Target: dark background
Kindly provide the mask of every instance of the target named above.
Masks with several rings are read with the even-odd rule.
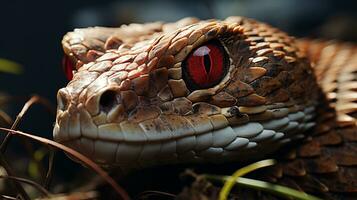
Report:
[[[251,0],[229,1],[217,0],[213,1],[203,0],[190,1],[186,0],[176,1],[169,0],[163,1],[147,1],[85,0],[81,1],[75,0],[0,0],[0,57],[15,61],[23,66],[24,72],[19,75],[0,73],[0,91],[13,96],[28,96],[32,94],[38,94],[50,100],[54,106],[56,102],[55,97],[58,89],[65,86],[67,82],[61,68],[61,60],[63,56],[61,45],[61,39],[65,33],[77,27],[97,26],[118,26],[123,23],[157,21],[173,21],[188,16],[194,16],[202,19],[215,18],[223,19],[232,15],[240,15],[255,18],[278,27],[292,35],[299,37],[318,37],[348,41],[357,42],[357,1],[338,0],[340,1],[326,0]],[[35,106],[26,115],[20,125],[21,130],[50,138],[52,137],[52,128],[55,118],[40,106]],[[24,100],[10,102],[9,106],[6,110],[13,118],[21,110]],[[9,153],[18,153],[22,151],[16,140],[11,143]],[[73,169],[73,163],[67,159],[62,165],[62,169]],[[75,172],[67,173],[69,176]]]

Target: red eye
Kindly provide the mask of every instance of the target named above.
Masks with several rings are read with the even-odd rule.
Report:
[[[228,55],[223,47],[219,42],[214,40],[207,43],[197,48],[191,52],[183,63],[183,71],[184,77],[188,83],[188,86],[191,90],[208,88],[213,86],[220,82],[227,72],[228,67],[229,63]]]
[[[66,76],[68,80],[72,80],[73,76],[73,71],[75,68],[75,64],[70,59],[67,55],[65,55],[62,60],[62,65],[65,75]]]

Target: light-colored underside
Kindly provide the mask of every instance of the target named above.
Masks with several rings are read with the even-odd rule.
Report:
[[[97,129],[88,130],[84,127],[78,132],[70,132],[74,130],[61,130],[62,132],[58,132],[58,124],[55,126],[54,137],[70,147],[77,149],[82,153],[86,155],[90,155],[95,161],[104,165],[108,163],[112,166],[116,166],[132,168],[134,166],[138,168],[154,165],[161,164],[204,162],[245,161],[260,158],[276,150],[282,145],[291,141],[304,138],[304,132],[315,125],[313,121],[315,109],[313,105],[306,108],[299,106],[281,107],[285,104],[277,104],[264,107],[266,109],[255,110],[256,114],[267,112],[273,113],[274,118],[270,120],[259,122],[250,122],[242,125],[230,126],[224,115],[219,115],[203,118],[198,118],[195,116],[182,117],[182,120],[189,122],[182,126],[175,127],[174,129],[166,128],[155,129],[155,120],[149,120],[136,124],[126,122],[100,125]],[[161,116],[161,123],[169,123],[170,116]],[[63,141],[60,139],[67,134]]]

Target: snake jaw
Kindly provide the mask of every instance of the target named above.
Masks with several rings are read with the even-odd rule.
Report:
[[[104,29],[101,37],[96,33],[100,28],[77,30],[65,36],[63,44],[66,52],[76,57],[83,64],[78,65],[73,78],[66,87],[58,92],[58,110],[54,134],[55,139],[83,153],[101,164],[116,166],[145,166],[163,163],[217,161],[229,161],[234,157],[240,160],[262,156],[275,150],[285,143],[303,137],[302,132],[313,126],[311,109],[315,107],[317,97],[315,80],[308,63],[295,46],[291,38],[267,25],[243,18],[231,18],[224,21],[207,21],[176,24],[179,29],[173,25],[157,24],[124,26],[118,29]],[[209,88],[190,91],[182,74],[182,63],[192,50],[213,39],[220,41],[229,56],[230,64],[225,77],[216,85]],[[96,49],[86,49],[92,47],[90,41],[111,40],[115,37],[122,42],[118,49],[106,49],[104,44]],[[101,56],[92,57],[94,51],[102,51]],[[304,90],[307,85],[313,86],[311,92]],[[148,32],[139,32],[145,30],[140,26],[151,27]],[[258,29],[265,34],[259,37]],[[273,34],[278,36],[277,40],[272,38]],[[87,47],[81,44],[86,43]]]
[[[260,157],[254,152],[259,151],[272,152],[282,145],[293,140],[300,139],[304,137],[301,133],[314,125],[311,121],[313,117],[314,106],[307,107],[291,105],[287,109],[284,104],[279,104],[250,109],[246,107],[234,108],[245,112],[238,115],[229,108],[221,109],[217,107],[215,112],[207,108],[211,105],[202,103],[193,114],[182,116],[162,114],[158,117],[138,122],[123,121],[119,123],[105,123],[97,126],[89,113],[83,106],[78,106],[79,110],[71,115],[69,111],[59,111],[54,131],[54,139],[67,145],[92,158],[97,162],[103,165],[120,166],[147,166],[165,163],[192,162],[214,162],[233,161],[232,156],[241,161]],[[251,122],[245,123],[233,119],[245,115],[256,116],[268,112],[273,113],[275,119],[259,122]],[[270,146],[274,142],[274,147]]]

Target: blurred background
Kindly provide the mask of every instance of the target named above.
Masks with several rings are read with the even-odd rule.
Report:
[[[52,104],[57,104],[55,99],[57,90],[66,85],[67,81],[62,71],[61,62],[63,55],[61,45],[61,39],[65,33],[78,27],[99,26],[118,26],[122,24],[135,22],[139,23],[153,21],[174,21],[187,16],[194,16],[202,19],[215,18],[223,19],[232,15],[240,15],[258,19],[271,24],[297,37],[319,37],[329,39],[335,39],[353,42],[357,42],[357,1],[351,0],[313,0],[241,0],[237,1],[229,0],[198,0],[194,1],[184,0],[146,1],[120,0],[94,0],[78,1],[70,0],[50,1],[38,0],[34,1],[22,0],[0,0],[0,58],[14,61],[22,66],[22,74],[0,73],[0,92],[17,97],[25,97],[35,93],[49,99]],[[22,121],[19,129],[49,138],[52,138],[52,128],[55,118],[41,106],[34,106]],[[25,103],[21,100],[9,102],[8,106],[0,108],[6,111],[11,117],[15,117]],[[13,142],[13,149],[10,153],[18,152],[17,144]],[[64,167],[71,168],[70,163]]]

